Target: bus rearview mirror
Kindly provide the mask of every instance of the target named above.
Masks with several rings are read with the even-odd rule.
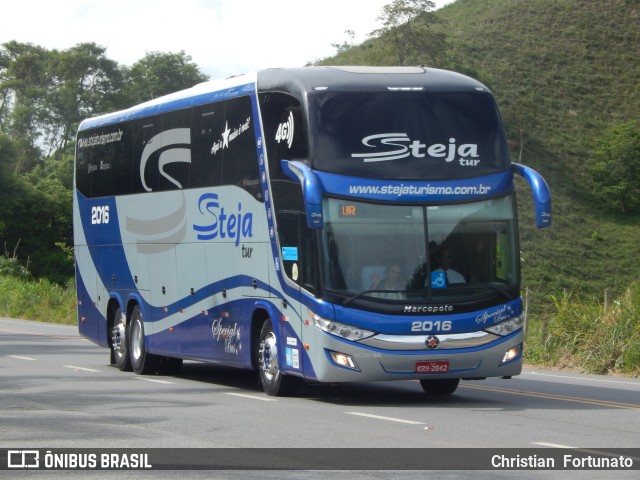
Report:
[[[512,166],[513,172],[524,178],[529,184],[532,190],[533,196],[534,208],[536,220],[536,226],[539,228],[545,228],[551,225],[552,220],[551,207],[551,192],[544,178],[537,172],[531,168],[515,162]]]
[[[309,228],[319,229],[323,227],[322,200],[322,187],[315,173],[304,163],[300,161],[281,160],[281,165],[284,172],[287,176],[301,185],[305,209],[307,224]]]

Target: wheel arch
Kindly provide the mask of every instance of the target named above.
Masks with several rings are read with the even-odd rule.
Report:
[[[116,292],[112,292],[114,293],[110,293],[109,299],[107,304],[106,315],[106,330],[105,334],[107,341],[108,347],[112,347],[112,343],[111,332],[114,325],[115,315],[119,307],[121,311],[125,311],[122,307],[123,304],[121,296]]]
[[[256,370],[259,368],[258,357],[259,339],[261,330],[263,325],[270,317],[273,324],[273,316],[265,305],[256,304],[251,319],[250,332],[251,354],[251,363],[252,369]]]

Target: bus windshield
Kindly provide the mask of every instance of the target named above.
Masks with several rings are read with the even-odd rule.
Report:
[[[361,298],[406,301],[463,301],[483,296],[494,295],[511,298],[517,294],[519,276],[516,247],[513,196],[464,204],[429,206],[384,205],[329,198],[324,199],[325,228],[323,233],[324,288],[345,298]]]
[[[493,97],[486,91],[450,92],[387,92],[322,92],[309,95],[310,120],[313,146],[312,167],[317,170],[359,177],[393,179],[429,179],[433,180],[478,177],[510,168],[510,162],[500,119]]]

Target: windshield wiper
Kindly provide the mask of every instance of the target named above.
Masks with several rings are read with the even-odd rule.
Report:
[[[487,284],[483,285],[474,286],[471,288],[478,289],[482,289],[487,288],[496,291],[502,295],[502,296],[508,300],[511,300],[515,297],[509,293],[505,288],[494,284]]]
[[[343,303],[344,306],[346,306],[355,300],[363,296],[373,293],[383,293],[398,294],[402,295],[405,290],[391,290],[369,289],[371,290],[366,290],[358,293],[346,299]],[[397,299],[393,298],[390,300],[404,300],[399,298]],[[377,297],[372,297],[375,298]]]

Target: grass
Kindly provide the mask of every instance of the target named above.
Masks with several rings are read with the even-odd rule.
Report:
[[[635,283],[628,288],[626,292],[606,308],[602,301],[596,298],[582,300],[569,293],[549,297],[552,305],[548,313],[530,317],[526,348],[526,361],[535,364],[564,368],[574,368],[586,373],[601,374],[621,373],[640,377],[640,283]]]
[[[77,323],[76,316],[76,303],[75,284],[72,278],[63,287],[44,279],[33,280],[11,276],[0,276],[0,315],[9,317],[33,320],[53,323],[73,325]]]

